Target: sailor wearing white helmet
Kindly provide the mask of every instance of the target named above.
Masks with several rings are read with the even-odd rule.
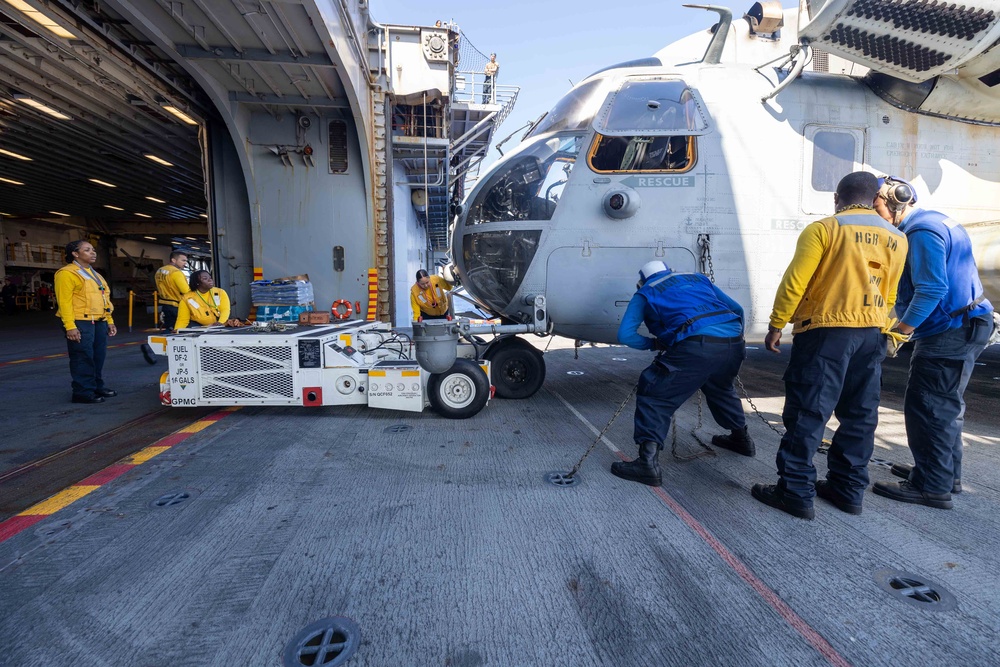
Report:
[[[706,276],[696,273],[675,273],[661,261],[651,261],[640,269],[637,291],[631,299],[618,331],[618,341],[635,349],[655,349],[661,351],[639,378],[634,424],[634,438],[640,450],[635,461],[614,463],[610,471],[618,477],[654,486],[662,485],[658,457],[675,411],[699,389],[703,392],[712,416],[719,425],[731,431],[730,435],[713,437],[712,444],[748,456],[754,456],[755,446],[748,433],[742,405],[732,385],[745,357],[742,307],[712,283]],[[642,323],[654,337],[643,336],[637,332]]]

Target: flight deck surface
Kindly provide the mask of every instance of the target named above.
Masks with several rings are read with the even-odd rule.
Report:
[[[348,406],[330,409],[245,407],[188,434],[187,438],[0,544],[0,649],[4,664],[279,665],[285,645],[303,627],[328,616],[347,616],[359,627],[360,644],[349,665],[988,665],[1000,663],[995,637],[1000,621],[996,573],[1000,568],[1000,487],[997,445],[999,353],[987,351],[968,392],[964,491],[951,512],[898,503],[867,493],[862,516],[847,515],[818,499],[816,521],[797,520],[751,499],[750,484],[773,481],[778,436],[751,413],[749,423],[759,451],[753,460],[725,451],[682,463],[663,451],[664,487],[656,490],[610,476],[610,463],[633,454],[630,404],[581,468],[579,484],[564,489],[545,482],[546,473],[571,469],[624,398],[651,355],[618,347],[583,347],[577,360],[570,343],[557,338],[545,355],[549,374],[542,390],[530,400],[495,400],[469,421]],[[48,403],[3,416],[8,434],[20,423],[45,423],[42,413],[67,410],[82,424],[116,415],[146,414],[134,402],[156,409],[155,383],[164,366],[147,367],[133,346],[108,354],[116,385],[135,389],[100,406],[69,406],[66,358],[0,367],[6,390],[45,382]],[[910,463],[900,413],[906,358],[888,361],[875,457]],[[741,374],[757,406],[780,429],[780,377],[788,352],[776,357],[753,348]],[[880,586],[887,570],[910,573],[945,589],[945,605],[898,600]],[[692,399],[678,412],[677,451],[695,454],[717,429],[706,410],[697,434],[698,403]],[[177,428],[211,417],[208,411],[168,410]],[[82,468],[61,474],[65,487],[93,472]],[[887,466],[871,465],[871,481],[893,480]],[[180,492],[189,498],[159,508],[154,501]],[[23,508],[12,501],[0,521]],[[0,458],[0,476],[16,465]],[[143,434],[136,449],[155,442]],[[17,479],[0,483],[6,494]]]

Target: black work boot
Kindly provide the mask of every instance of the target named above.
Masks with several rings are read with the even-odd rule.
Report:
[[[641,442],[639,446],[639,454],[635,460],[628,462],[616,462],[612,464],[611,469],[612,474],[623,479],[637,482],[656,487],[661,486],[662,481],[658,458],[659,450],[659,444],[652,442]]]
[[[745,426],[741,428],[732,430],[729,435],[717,435],[712,438],[712,444],[718,447],[726,449],[745,456],[751,457],[755,456],[755,444],[748,431],[748,427]]]
[[[874,494],[899,501],[943,509],[952,509],[953,505],[950,493],[940,494],[933,494],[925,492],[915,487],[908,481],[899,482],[878,482],[873,485],[872,490]]]
[[[908,480],[913,467],[912,465],[898,463],[894,463],[890,469],[891,473],[896,476]],[[962,488],[961,479],[956,477],[953,480],[952,494],[958,494],[962,493]]]
[[[858,515],[862,514],[863,507],[859,504],[857,505],[846,502],[838,493],[835,485],[828,480],[818,480],[815,484],[815,491],[817,496],[831,503],[843,512],[850,514]]]
[[[813,506],[804,504],[799,500],[786,497],[783,488],[777,485],[754,484],[750,491],[753,497],[763,503],[799,518],[810,520],[814,519],[815,513]]]

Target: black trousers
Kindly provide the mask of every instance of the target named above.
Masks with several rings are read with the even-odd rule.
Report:
[[[784,375],[786,397],[782,417],[786,432],[781,441],[776,459],[779,481],[786,495],[803,507],[811,507],[815,493],[816,472],[812,458],[821,444],[827,422],[834,413],[840,422],[828,453],[828,478],[835,492],[847,504],[861,505],[868,482],[868,464],[873,452],[880,397],[881,364],[886,352],[886,338],[878,328],[854,328],[830,327],[813,329],[794,336],[789,364]]]

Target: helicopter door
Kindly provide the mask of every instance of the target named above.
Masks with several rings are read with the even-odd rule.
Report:
[[[696,257],[687,247],[595,247],[586,241],[583,246],[557,248],[548,255],[546,267],[546,294],[550,320],[563,325],[618,325],[635,290],[638,269],[647,262],[660,259],[677,272],[697,272]]]
[[[804,129],[803,168],[801,194],[801,208],[803,213],[811,215],[830,215],[834,213],[833,194],[839,181],[849,173],[860,170],[864,160],[865,140],[865,132],[861,129],[814,124],[807,124]]]

